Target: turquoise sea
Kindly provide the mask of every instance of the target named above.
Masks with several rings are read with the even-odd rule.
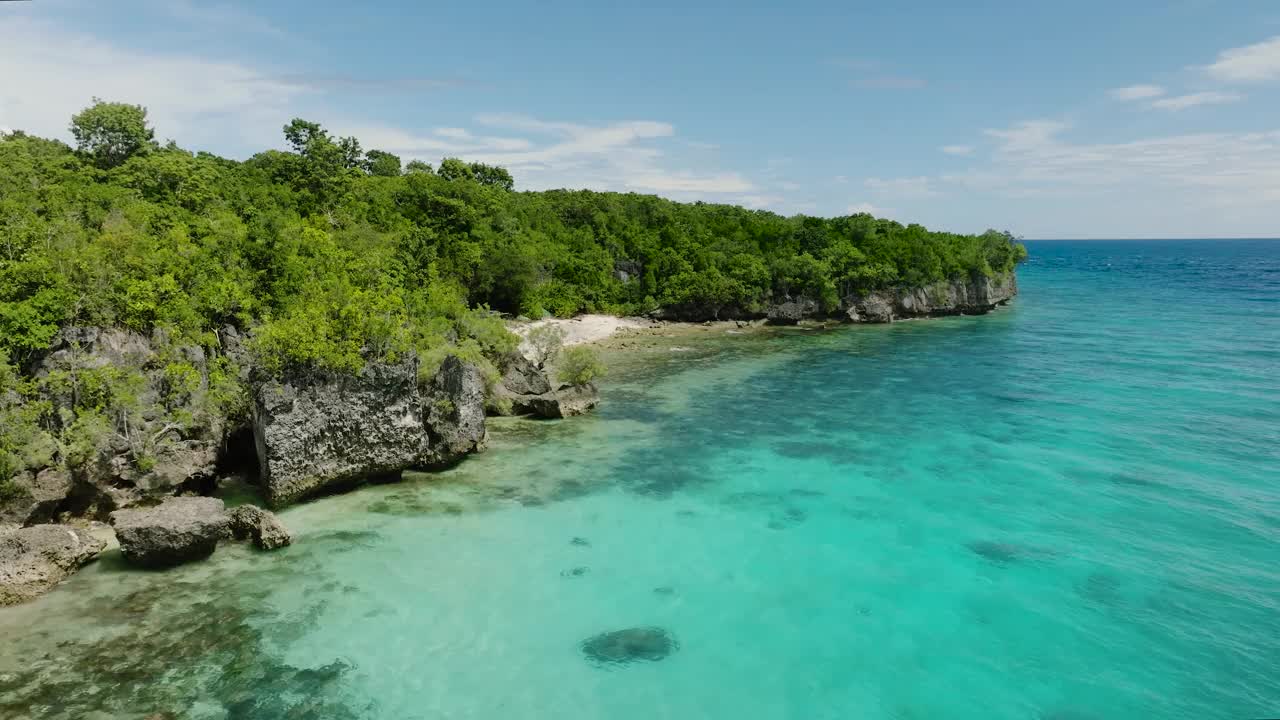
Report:
[[[1280,716],[1280,241],[1149,242],[1031,242],[1016,301],[991,315],[836,329],[683,335],[616,358],[598,415],[564,422],[496,421],[490,450],[449,471],[312,502],[283,512],[297,544],[273,555],[226,547],[208,562],[161,573],[127,570],[114,552],[36,603],[0,611],[0,718],[301,718],[880,719],[1258,718]],[[579,644],[598,633],[633,627],[662,627],[679,646],[661,661],[590,663]]]

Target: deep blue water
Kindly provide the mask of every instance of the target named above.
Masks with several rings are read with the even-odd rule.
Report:
[[[1031,242],[1016,301],[991,315],[850,328],[675,338],[618,360],[597,416],[558,423],[497,422],[491,450],[446,473],[315,502],[284,512],[298,544],[272,556],[227,548],[207,563],[161,574],[133,572],[109,557],[36,604],[0,612],[0,716],[19,708],[32,717],[83,717],[89,708],[117,717],[163,710],[198,718],[823,718],[909,719],[1259,718],[1280,716],[1280,241],[1043,242]],[[664,660],[604,667],[587,661],[578,644],[596,633],[635,626],[664,628],[680,645]]]

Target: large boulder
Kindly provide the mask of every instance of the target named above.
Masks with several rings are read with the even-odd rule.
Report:
[[[487,439],[485,420],[485,381],[478,368],[453,356],[448,356],[425,389],[423,400],[430,442],[427,453],[419,464],[425,467],[441,467],[454,463],[467,454],[482,449]]]
[[[585,414],[595,407],[599,402],[599,391],[593,383],[579,385],[566,385],[556,390],[535,396],[528,396],[521,398],[522,409],[541,418],[563,418]]]
[[[251,540],[258,549],[270,550],[290,545],[292,541],[290,533],[274,514],[253,505],[240,505],[229,512],[230,526],[233,537],[240,540]]]
[[[426,454],[429,439],[426,432],[418,380],[418,360],[410,355],[397,364],[370,363],[358,374],[298,374],[257,384],[255,391],[254,431],[263,493],[271,506],[279,506],[310,496],[335,485],[350,484],[372,476],[393,474],[413,465]]]
[[[299,373],[258,383],[255,388],[254,432],[263,493],[274,508],[337,487],[352,485],[370,478],[393,476],[410,467],[441,467],[482,446],[485,438],[484,408],[485,384],[477,367],[450,355],[425,385],[419,381],[419,361],[411,354],[396,364],[370,363],[358,374]]]
[[[513,396],[530,395],[537,395],[551,391],[552,387],[546,372],[522,354],[517,352],[512,352],[505,359],[502,376],[496,391],[500,394],[505,394]]]
[[[230,537],[230,520],[222,500],[208,497],[172,497],[155,507],[118,510],[110,514],[110,521],[114,528],[124,557],[132,563],[146,567],[166,567],[206,557],[214,551],[219,541]]]
[[[0,606],[16,604],[30,600],[51,589],[82,566],[93,560],[106,546],[106,542],[81,529],[60,525],[45,525],[27,527],[0,534]]]

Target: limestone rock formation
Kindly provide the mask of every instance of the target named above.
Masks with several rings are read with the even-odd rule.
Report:
[[[269,504],[276,507],[334,488],[381,476],[393,476],[407,468],[444,466],[483,446],[486,435],[484,416],[485,387],[479,369],[450,355],[426,385],[419,382],[419,361],[411,355],[396,364],[370,363],[357,375],[305,374],[260,382],[255,389],[254,430],[262,489]]]
[[[819,304],[811,298],[801,296],[793,298],[788,298],[781,302],[771,306],[766,313],[768,323],[776,325],[794,325],[803,319],[818,316],[821,310]]]
[[[0,502],[0,522],[9,522],[21,525],[27,525],[52,521],[73,490],[72,479],[68,473],[60,468],[46,467],[37,472],[25,471],[12,478],[10,495]]]
[[[173,497],[154,507],[119,510],[110,514],[110,521],[115,529],[123,555],[129,562],[146,567],[165,567],[207,557],[214,551],[219,541],[230,537],[230,520],[222,500],[208,497]]]
[[[229,512],[231,532],[234,538],[241,540],[251,540],[258,549],[270,550],[290,545],[293,540],[288,530],[279,520],[275,514],[252,505],[240,505]]]
[[[396,473],[417,463],[426,453],[428,442],[417,378],[418,360],[409,356],[397,364],[370,363],[359,375],[297,374],[260,383],[255,389],[254,433],[259,465],[261,487],[269,505],[278,506],[312,495],[328,487],[362,480],[366,477]]]
[[[130,398],[128,408],[114,414],[89,456],[72,466],[52,437],[43,436],[28,454],[45,455],[44,465],[24,470],[11,478],[11,488],[0,500],[0,521],[30,525],[53,520],[62,515],[104,518],[112,510],[156,500],[179,492],[205,489],[215,478],[217,461],[228,430],[224,417],[205,411],[200,399],[209,388],[209,359],[200,347],[172,342],[161,330],[149,337],[128,330],[70,327],[62,329],[49,347],[31,360],[30,373],[39,380],[55,379],[45,385],[43,400],[52,407],[45,420],[61,433],[78,415],[85,387],[98,387],[97,392],[122,393]],[[176,387],[168,371],[180,365],[185,372],[183,387]]]
[[[106,546],[106,542],[81,529],[63,525],[44,524],[10,531],[0,535],[0,606],[16,604],[30,600],[50,590],[64,579],[95,558]]]
[[[1009,273],[993,276],[976,274],[966,279],[955,279],[917,287],[890,289],[849,296],[843,300],[841,306],[847,318],[853,322],[881,323],[904,318],[967,314],[983,314],[1008,301],[1017,294],[1016,274]]]
[[[522,406],[530,413],[543,418],[565,418],[585,414],[595,407],[599,402],[599,393],[596,385],[588,383],[583,385],[567,385],[550,392],[535,396],[526,396],[521,399]]]
[[[485,422],[485,383],[479,369],[452,356],[448,356],[425,390],[423,400],[426,425],[430,440],[426,453],[416,465],[427,467],[441,467],[457,461],[467,454],[482,448],[487,438]]]

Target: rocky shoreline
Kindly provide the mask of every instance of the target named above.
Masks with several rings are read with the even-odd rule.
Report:
[[[164,567],[208,556],[224,540],[248,539],[264,550],[289,544],[289,532],[270,512],[248,504],[229,509],[212,495],[229,476],[248,479],[268,507],[277,508],[368,482],[396,481],[403,471],[445,468],[486,447],[486,415],[527,414],[542,418],[562,418],[589,412],[600,398],[593,384],[569,385],[553,381],[551,372],[517,351],[502,361],[496,383],[476,366],[451,356],[432,369],[411,353],[392,363],[370,363],[356,374],[289,371],[271,376],[258,372],[233,327],[219,332],[217,353],[192,346],[174,349],[163,339],[115,329],[66,328],[47,352],[31,360],[30,375],[66,377],[65,394],[48,397],[52,407],[71,406],[90,390],[79,377],[125,378],[146,411],[125,419],[124,430],[72,470],[59,463],[18,475],[0,501],[0,606],[32,600],[98,556],[108,544],[85,527],[89,522],[110,520],[125,560],[142,567]],[[692,324],[669,318],[550,321],[578,325],[565,344],[602,342],[611,336],[717,326],[787,325],[810,321],[880,323],[912,318],[988,312],[1017,294],[1016,277],[1011,273],[995,277],[980,276],[933,285],[844,296],[835,310],[824,311],[813,298],[788,298],[754,313],[716,311]],[[230,367],[248,390],[246,420],[235,422],[231,413],[210,409],[219,375]],[[193,378],[175,393],[174,356]]]

